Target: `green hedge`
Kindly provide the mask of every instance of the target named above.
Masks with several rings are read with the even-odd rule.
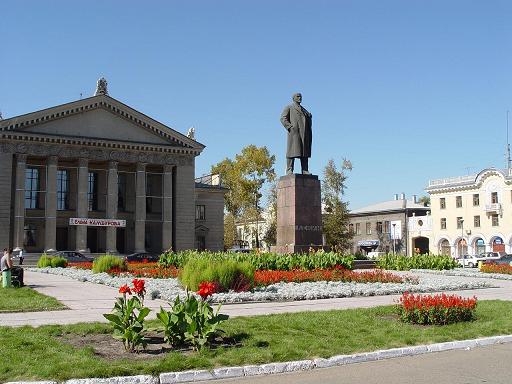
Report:
[[[183,268],[190,259],[199,259],[211,261],[226,261],[230,260],[240,262],[247,262],[256,270],[293,270],[297,269],[306,270],[322,269],[331,268],[337,265],[352,270],[354,257],[332,252],[321,252],[306,254],[248,253],[220,252],[210,252],[184,251],[176,253],[166,253],[161,255],[159,263],[166,267],[173,266],[177,268]]]
[[[438,255],[432,255],[428,254],[409,256],[388,254],[378,258],[376,263],[379,268],[390,270],[399,270],[422,269],[447,270],[456,268],[458,265],[456,261],[450,256]]]
[[[127,264],[123,258],[112,255],[107,254],[97,257],[93,262],[92,270],[94,274],[95,273],[108,272],[110,269],[115,268],[119,269],[121,271],[128,271]]]
[[[246,262],[239,262],[232,260],[209,260],[205,258],[191,258],[184,266],[180,274],[179,278],[183,285],[194,291],[197,291],[200,283],[204,281],[211,282],[217,282],[220,286],[221,291],[235,290],[235,291],[251,289],[254,285],[254,269],[250,263]]]
[[[55,268],[56,267],[60,267],[64,268],[67,267],[68,262],[66,261],[68,260],[63,257],[59,256],[50,256],[45,253],[43,253],[40,257],[38,261],[37,266],[39,268],[51,267]]]

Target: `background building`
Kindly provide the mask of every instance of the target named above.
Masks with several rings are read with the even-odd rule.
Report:
[[[223,188],[194,181],[195,158],[204,149],[204,145],[168,127],[109,96],[107,92],[106,82],[103,78],[98,84],[95,96],[0,121],[0,247],[24,248],[28,253],[58,250],[75,250],[94,253],[126,253],[144,251],[158,253],[167,249],[181,250],[194,248],[199,244],[202,248],[222,249],[223,235]],[[196,225],[197,209],[204,210]]]
[[[372,251],[377,251],[390,253],[394,252],[404,254],[411,255],[416,247],[420,253],[428,253],[429,245],[428,238],[416,230],[419,225],[418,218],[427,216],[430,208],[418,203],[415,194],[411,200],[407,200],[404,193],[395,195],[393,200],[387,201],[350,211],[349,216],[350,220],[349,229],[354,234],[353,238],[352,253],[361,252],[366,253]],[[412,237],[408,227],[410,220],[417,225],[412,233],[417,237]],[[428,219],[420,221],[422,225],[428,223]]]
[[[430,181],[426,191],[430,194],[432,215],[432,240],[430,248],[432,253],[443,254],[455,256],[466,253],[477,254],[488,251],[512,252],[512,169],[500,169],[488,168],[475,175],[462,176],[435,180]]]

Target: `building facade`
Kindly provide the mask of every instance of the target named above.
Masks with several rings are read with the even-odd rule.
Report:
[[[205,247],[209,244],[215,249],[222,249],[223,237],[223,216],[219,201],[223,201],[222,188],[207,188],[203,185],[197,186],[195,179],[195,158],[204,149],[203,145],[107,95],[106,84],[99,86],[95,96],[0,121],[0,246],[24,249],[27,253],[67,249],[93,253],[125,253],[146,251],[157,253],[167,249],[180,250],[196,248],[198,242],[197,235],[200,231],[196,222],[196,201],[209,208],[211,222],[203,220],[208,233],[203,233]]]
[[[456,256],[463,254],[478,254],[491,251],[512,253],[512,169],[500,169],[488,168],[475,175],[463,176],[434,180],[430,181],[426,191],[430,194],[432,215],[432,240],[430,249],[432,253]]]
[[[404,194],[396,194],[394,199],[358,209],[350,211],[349,216],[350,220],[349,229],[353,234],[352,253],[360,252],[365,253],[372,251],[410,255],[416,252],[427,253],[429,248],[428,238],[421,234],[421,229],[418,233],[417,228],[428,222],[426,219],[430,209],[417,202],[416,195],[411,200],[407,200]],[[413,231],[409,230],[409,225],[416,224]]]

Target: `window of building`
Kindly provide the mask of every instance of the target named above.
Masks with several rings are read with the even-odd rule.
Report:
[[[367,235],[371,235],[372,233],[371,227],[371,223],[367,222],[366,225],[366,233]]]
[[[498,193],[496,192],[492,192],[491,195],[491,203],[495,204],[499,202],[498,199]]]
[[[39,198],[40,180],[40,176],[39,169],[35,168],[26,168],[25,173],[25,208],[32,209],[39,209]]]
[[[383,227],[383,223],[381,222],[377,222],[376,225],[376,229],[377,233],[380,233],[378,234],[382,233]]]
[[[126,173],[119,173],[118,176],[118,210],[121,211],[126,211],[126,207],[127,187],[127,177]]]
[[[98,209],[98,173],[96,172],[89,172],[88,175],[88,191],[87,195],[88,201],[88,211],[97,211]]]
[[[349,224],[349,233],[353,234],[354,232],[354,226],[353,224]]]
[[[456,208],[461,208],[462,206],[462,196],[456,196]]]
[[[473,194],[473,206],[479,206],[479,194]]]
[[[446,218],[442,218],[441,217],[440,222],[441,229],[446,229],[447,225],[446,222]]]
[[[457,217],[457,229],[462,229],[463,223],[463,218],[461,217]]]
[[[492,226],[497,227],[495,226],[499,226],[499,216],[496,214],[495,214],[491,216],[492,220]]]
[[[446,199],[444,198],[440,198],[440,209],[445,209],[446,207]]]
[[[68,170],[57,170],[57,210],[69,210],[69,174]]]
[[[391,231],[391,228],[390,221],[384,221],[384,233],[388,233],[388,235]]]
[[[27,247],[36,246],[37,233],[36,232],[36,226],[31,224],[24,226],[24,246]]]
[[[196,214],[195,216],[196,220],[205,220],[205,205],[196,205]]]
[[[474,216],[474,227],[476,228],[480,227],[480,216],[478,215],[476,216]]]
[[[361,227],[360,223],[356,223],[356,234],[359,235],[361,234]]]

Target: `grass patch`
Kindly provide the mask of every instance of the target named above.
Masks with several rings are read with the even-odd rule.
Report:
[[[10,359],[0,359],[0,381],[17,380],[62,380],[85,377],[105,377],[123,375],[148,374],[199,368],[206,368],[296,360],[407,346],[506,334],[512,334],[512,301],[481,301],[477,308],[477,320],[444,326],[420,326],[401,323],[397,319],[392,306],[374,308],[272,315],[229,319],[222,327],[228,335],[240,341],[241,347],[225,347],[188,353],[170,352],[159,358],[106,360],[95,355],[93,347],[77,348],[65,343],[58,336],[73,334],[87,335],[110,332],[109,324],[81,324],[69,326],[48,326],[37,328],[26,327],[14,328],[0,327],[0,354]]]
[[[28,287],[24,287],[20,288],[0,288],[0,312],[20,312],[41,311],[66,309],[66,307],[53,297],[44,295]]]

